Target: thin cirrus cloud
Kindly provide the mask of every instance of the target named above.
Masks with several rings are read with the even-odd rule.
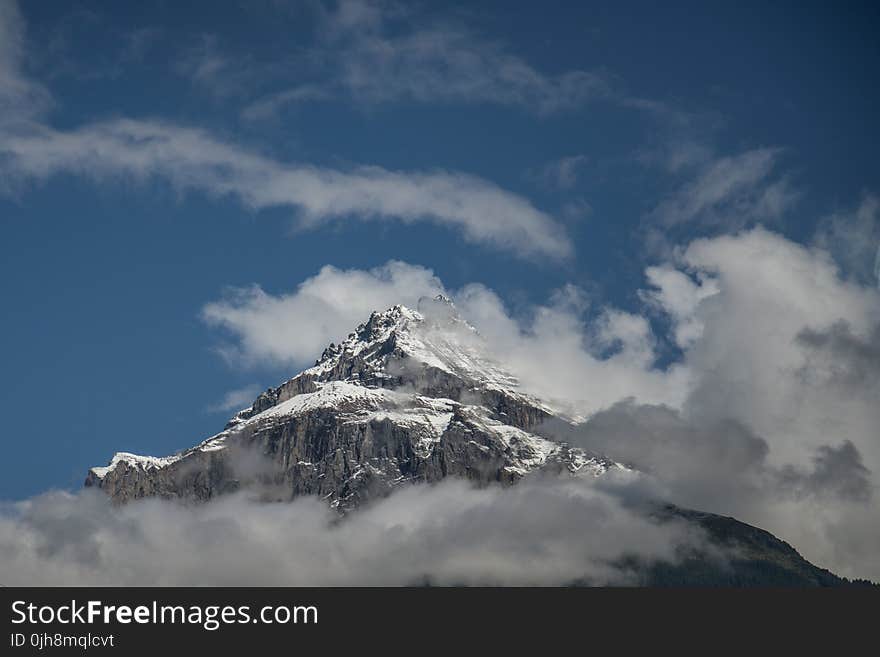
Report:
[[[825,218],[817,230],[814,240],[817,245],[830,251],[843,266],[846,271],[859,280],[866,281],[871,280],[880,285],[880,249],[877,245],[880,241],[880,198],[873,194],[865,194],[856,209],[836,212]]]
[[[60,172],[79,174],[100,181],[125,175],[138,180],[161,178],[180,190],[194,190],[218,197],[231,197],[252,210],[286,206],[296,211],[302,228],[312,228],[330,221],[348,218],[363,220],[395,220],[408,224],[424,221],[459,230],[467,241],[505,250],[526,258],[570,257],[574,249],[562,226],[523,198],[481,178],[457,171],[398,172],[375,166],[361,166],[346,170],[284,163],[217,140],[201,130],[160,122],[123,119],[91,124],[69,131],[58,131],[42,126],[6,136],[0,146],[7,181],[43,179]]]
[[[331,9],[318,4],[318,30],[312,60],[320,62],[319,81],[299,81],[265,96],[246,107],[241,115],[249,119],[266,119],[292,103],[331,97],[348,96],[359,103],[380,104],[394,102],[492,104],[519,107],[542,116],[576,108],[597,99],[613,99],[617,96],[605,76],[597,72],[577,69],[554,74],[545,73],[511,52],[503,44],[482,38],[474,30],[450,20],[438,20],[391,3],[348,0]]]
[[[226,392],[221,400],[207,408],[208,412],[216,413],[236,411],[249,406],[260,391],[260,387],[256,384],[249,385]]]
[[[775,148],[758,148],[736,155],[717,158],[705,163],[694,178],[684,184],[655,207],[646,217],[653,223],[668,227],[694,222],[712,225],[723,225],[728,229],[735,229],[754,221],[764,221],[777,219],[797,201],[798,194],[786,176],[775,173],[782,150]]]
[[[290,104],[304,101],[323,100],[332,98],[332,94],[319,84],[305,84],[300,86],[273,93],[247,105],[241,112],[242,118],[249,121],[257,121],[271,119],[278,116],[283,107]]]
[[[51,103],[51,96],[43,86],[29,79],[22,71],[25,55],[24,21],[15,2],[2,1],[0,5],[0,126],[19,120],[28,118],[45,110]]]
[[[563,157],[549,162],[536,170],[528,171],[527,177],[537,183],[552,188],[563,190],[570,190],[578,181],[583,167],[588,163],[589,159],[586,155],[579,154]]]
[[[498,45],[477,40],[469,31],[446,26],[420,30],[396,38],[378,34],[357,37],[349,50],[344,51],[341,66],[343,86],[357,98],[374,102],[385,102],[403,99],[421,102],[446,101],[477,103],[484,102],[518,106],[543,114],[547,114],[580,106],[589,101],[609,94],[607,83],[600,75],[582,70],[568,71],[555,76],[546,75]]]

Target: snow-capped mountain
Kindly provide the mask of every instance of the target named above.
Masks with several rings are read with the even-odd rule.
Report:
[[[400,305],[374,314],[338,345],[331,343],[312,367],[258,396],[250,407],[237,413],[220,433],[179,454],[162,457],[117,453],[106,467],[91,468],[85,485],[101,487],[117,502],[150,496],[203,500],[245,487],[271,499],[288,499],[303,494],[318,495],[340,509],[350,508],[410,481],[436,481],[448,476],[464,477],[479,483],[513,483],[534,470],[568,472],[575,476],[599,476],[610,468],[622,467],[600,456],[542,438],[533,432],[536,425],[557,414],[548,405],[519,391],[517,380],[489,356],[483,338],[458,315],[448,298],[422,299],[417,311]]]
[[[511,484],[538,471],[578,477],[599,477],[623,466],[604,457],[543,438],[536,433],[537,426],[548,419],[570,421],[547,404],[520,391],[516,379],[489,356],[483,338],[457,314],[448,298],[422,299],[417,311],[400,305],[374,314],[338,345],[331,343],[312,367],[258,396],[251,406],[235,414],[221,432],[178,454],[162,457],[117,453],[107,466],[91,468],[84,484],[104,490],[116,503],[150,496],[197,501],[244,489],[266,501],[284,501],[302,495],[319,496],[342,513],[410,482],[435,482],[447,477],[466,478],[478,484]],[[653,523],[682,522],[708,538],[707,549],[683,555],[679,562],[620,563],[645,585],[784,586],[842,585],[847,582],[805,560],[789,545],[769,533],[730,518],[688,510],[658,502],[648,504],[644,511]]]

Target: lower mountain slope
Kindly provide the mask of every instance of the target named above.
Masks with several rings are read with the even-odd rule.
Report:
[[[730,517],[684,509],[669,505],[653,514],[660,520],[684,520],[703,530],[711,547],[708,551],[693,551],[681,555],[677,562],[659,561],[645,564],[632,561],[625,565],[631,569],[636,582],[641,586],[660,587],[694,586],[699,587],[829,587],[848,586],[851,582],[807,561],[790,545],[767,532]]]

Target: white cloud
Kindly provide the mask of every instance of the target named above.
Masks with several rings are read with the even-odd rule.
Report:
[[[737,234],[695,240],[679,252],[676,261],[646,270],[651,289],[642,293],[651,310],[664,312],[683,355],[677,366],[684,384],[679,402],[668,407],[646,406],[645,381],[655,370],[640,376],[638,367],[628,370],[634,406],[616,406],[593,414],[588,425],[590,446],[653,471],[676,503],[734,516],[769,530],[796,546],[809,559],[847,576],[880,578],[880,508],[876,503],[880,477],[880,409],[876,403],[880,390],[880,293],[872,283],[844,277],[826,250],[803,246],[764,229],[758,228]],[[639,336],[638,324],[631,321],[610,330],[609,335]],[[572,359],[572,369],[596,376]],[[566,372],[565,363],[554,362],[554,367]],[[636,348],[634,363],[644,350]]]
[[[583,293],[570,286],[544,304],[533,307],[520,317],[511,316],[496,293],[482,285],[473,284],[453,293],[457,306],[487,339],[497,358],[517,376],[526,390],[557,405],[573,416],[586,416],[625,398],[634,397],[651,402],[676,405],[682,402],[687,389],[686,372],[676,366],[662,371],[654,368],[656,341],[643,317],[612,308],[598,310],[591,321],[585,321]]]
[[[416,585],[565,585],[583,577],[594,584],[633,584],[629,574],[614,564],[625,554],[633,559],[677,561],[676,547],[702,547],[702,534],[676,522],[660,525],[624,505],[614,491],[601,488],[593,481],[524,482],[515,487],[475,490],[463,482],[450,480],[437,485],[403,487],[391,496],[347,516],[343,521],[316,498],[300,499],[286,505],[251,502],[241,495],[225,496],[205,505],[187,506],[155,499],[113,507],[100,492],[84,491],[77,495],[49,494],[0,509],[0,542],[5,586],[74,585],[153,586],[210,585],[289,586]]]
[[[51,101],[48,91],[41,85],[29,79],[23,72],[25,57],[25,25],[17,4],[14,0],[0,0],[0,129],[6,124],[33,119],[47,109]]]
[[[588,310],[585,293],[572,286],[514,317],[494,290],[475,283],[450,292],[430,270],[396,261],[370,271],[325,268],[290,294],[274,296],[256,287],[237,291],[228,299],[207,305],[203,314],[210,321],[229,329],[238,340],[240,353],[251,360],[277,360],[298,365],[310,363],[330,340],[340,339],[374,311],[399,303],[415,306],[420,296],[451,293],[461,314],[473,323],[528,390],[543,397],[563,400],[585,416],[630,397],[642,403],[663,404],[711,419],[739,418],[758,435],[773,437],[774,454],[787,462],[808,462],[814,450],[827,442],[828,417],[834,417],[840,433],[860,446],[871,437],[870,422],[858,413],[840,414],[834,407],[838,402],[857,403],[851,394],[838,400],[826,389],[811,392],[804,380],[805,344],[799,337],[804,331],[827,331],[843,320],[855,339],[868,340],[880,319],[880,298],[876,289],[843,279],[826,251],[799,246],[777,234],[758,228],[738,235],[696,240],[680,253],[679,260],[645,271],[650,288],[640,293],[651,313],[662,312],[671,327],[676,344],[685,352],[680,362],[658,370],[659,343],[646,316],[610,307]],[[808,408],[802,407],[808,393],[818,397]]]
[[[605,77],[593,71],[571,70],[555,74],[542,72],[498,43],[487,40],[465,26],[449,20],[437,20],[427,14],[396,4],[363,0],[346,0],[331,8],[319,4],[319,42],[312,59],[325,64],[318,81],[300,82],[288,90],[277,91],[246,109],[245,113],[253,118],[270,116],[287,104],[332,95],[347,94],[357,101],[370,104],[405,101],[428,103],[489,103],[521,107],[539,114],[547,114],[573,109],[593,100],[613,96]],[[297,91],[304,88],[311,90],[306,95]]]
[[[451,293],[461,314],[479,328],[493,353],[520,378],[528,391],[554,401],[573,414],[586,415],[632,395],[653,403],[681,404],[686,390],[684,372],[676,368],[665,371],[653,370],[655,339],[645,318],[613,309],[604,310],[589,326],[584,324],[583,313],[586,309],[584,293],[573,286],[564,287],[545,304],[531,309],[525,318],[512,317],[498,295],[484,286],[474,283]],[[272,295],[255,286],[230,290],[225,299],[207,304],[201,314],[208,323],[224,328],[234,336],[235,344],[222,348],[226,356],[249,363],[310,365],[330,342],[342,339],[375,310],[383,310],[398,303],[417,308],[419,297],[450,293],[432,271],[419,266],[393,261],[372,270],[341,270],[327,265],[317,275],[302,282],[293,293]]]
[[[591,100],[609,95],[607,84],[600,75],[585,71],[568,71],[555,76],[543,74],[520,58],[507,52],[500,46],[478,40],[467,30],[450,26],[424,28],[401,36],[361,33],[348,50],[342,53],[342,83],[355,98],[369,102],[385,102],[394,101],[490,103],[521,106],[539,113],[552,113],[580,106]]]
[[[537,171],[530,173],[530,177],[543,184],[565,190],[571,189],[577,182],[580,174],[580,170],[588,161],[587,155],[578,154],[557,159],[546,164]]]
[[[698,302],[693,317],[703,327],[700,336],[686,352],[684,362],[693,384],[682,411],[686,421],[702,426],[732,419],[768,443],[766,467],[809,471],[827,449],[841,450],[848,441],[868,473],[868,495],[876,495],[880,470],[880,411],[877,406],[880,360],[864,356],[875,352],[880,320],[880,296],[876,288],[844,279],[826,251],[801,246],[767,230],[757,229],[742,234],[694,241],[682,254],[681,265],[715,278],[719,292]],[[757,484],[756,496],[745,489],[725,499],[713,510],[738,514],[740,518],[767,528],[799,548],[808,558],[846,575],[880,577],[880,560],[876,558],[880,536],[864,527],[880,527],[877,502],[785,494],[765,482]],[[760,475],[757,468],[743,475]]]
[[[208,407],[209,412],[228,412],[237,411],[249,407],[253,401],[261,391],[259,386],[255,384],[251,384],[243,387],[228,391],[219,402]]]
[[[140,181],[158,177],[183,190],[196,190],[219,197],[233,197],[249,208],[289,207],[297,211],[300,225],[306,228],[341,219],[374,220],[396,220],[406,223],[426,221],[460,230],[466,240],[509,251],[527,258],[547,257],[566,258],[572,255],[572,246],[561,225],[521,197],[480,178],[456,171],[399,172],[368,165],[343,171],[306,165],[289,165],[217,140],[202,131],[158,122],[123,119],[84,126],[67,132],[32,126],[29,130],[6,135],[0,145],[4,174],[11,180],[45,179],[55,173],[70,172],[101,180],[128,177]]]
[[[750,223],[776,219],[789,209],[797,199],[798,195],[787,178],[778,176],[775,172],[781,151],[773,148],[759,148],[736,155],[718,158],[704,164],[696,177],[682,186],[663,201],[648,215],[648,219],[667,227],[694,221],[715,225],[720,224],[733,231]]]
[[[241,112],[242,118],[248,121],[261,121],[277,117],[284,106],[304,101],[324,100],[332,98],[332,94],[325,88],[316,84],[306,83],[295,87],[267,95],[247,105]]]
[[[804,348],[797,338],[804,329],[825,330],[844,320],[856,335],[867,338],[880,319],[880,297],[875,289],[843,280],[827,252],[806,248],[768,231],[757,229],[743,234],[694,241],[683,254],[682,264],[715,276],[720,292],[701,301],[694,314],[703,327],[702,336],[687,353],[687,365],[696,377],[689,404],[692,412],[716,417],[729,416],[739,418],[759,435],[772,438],[772,456],[802,462],[833,433],[851,439],[870,456],[877,448],[871,419],[876,413],[871,407],[842,412],[855,403],[853,398],[841,397],[828,387],[814,389],[803,381]],[[880,469],[880,452],[871,464]]]
[[[846,273],[862,281],[872,280],[880,284],[880,199],[872,194],[865,194],[858,207],[851,211],[838,212],[826,217],[820,222],[815,238],[815,242],[832,253]]]
[[[248,78],[247,63],[222,52],[217,42],[217,37],[213,35],[204,35],[175,63],[175,68],[178,72],[222,98],[230,95],[239,91],[242,84]]]
[[[637,154],[637,160],[646,165],[657,166],[669,173],[676,174],[703,165],[713,157],[713,149],[701,140],[697,139],[681,126],[674,124],[666,129],[672,133],[659,141],[658,145],[640,150]]]
[[[231,354],[248,362],[290,363],[300,365],[310,364],[331,341],[339,341],[376,310],[380,311],[399,303],[415,307],[420,296],[433,296],[445,291],[441,282],[429,269],[393,261],[372,270],[342,270],[327,265],[315,276],[305,280],[291,294],[271,295],[256,286],[232,289],[223,300],[207,304],[202,311],[203,318],[210,324],[222,327],[232,333],[238,341]]]
[[[702,335],[703,326],[694,315],[701,301],[719,292],[717,281],[698,272],[696,277],[692,277],[670,265],[648,267],[645,272],[647,280],[653,289],[642,291],[640,296],[671,318],[673,326],[675,343],[681,348],[687,348]]]

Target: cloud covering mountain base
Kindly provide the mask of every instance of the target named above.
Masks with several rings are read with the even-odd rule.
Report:
[[[173,501],[153,499],[114,507],[101,492],[86,490],[74,495],[57,492],[5,507],[0,515],[0,545],[3,555],[3,585],[408,585],[430,583],[441,585],[561,585],[581,580],[596,584],[635,584],[633,574],[617,564],[624,555],[636,560],[677,562],[679,550],[703,547],[704,538],[698,528],[676,521],[661,524],[628,505],[613,481],[602,482],[549,479],[521,483],[513,487],[476,489],[460,481],[404,487],[390,496],[342,519],[317,498],[302,498],[289,503],[260,503],[240,494],[223,497],[209,504],[188,507]]]

